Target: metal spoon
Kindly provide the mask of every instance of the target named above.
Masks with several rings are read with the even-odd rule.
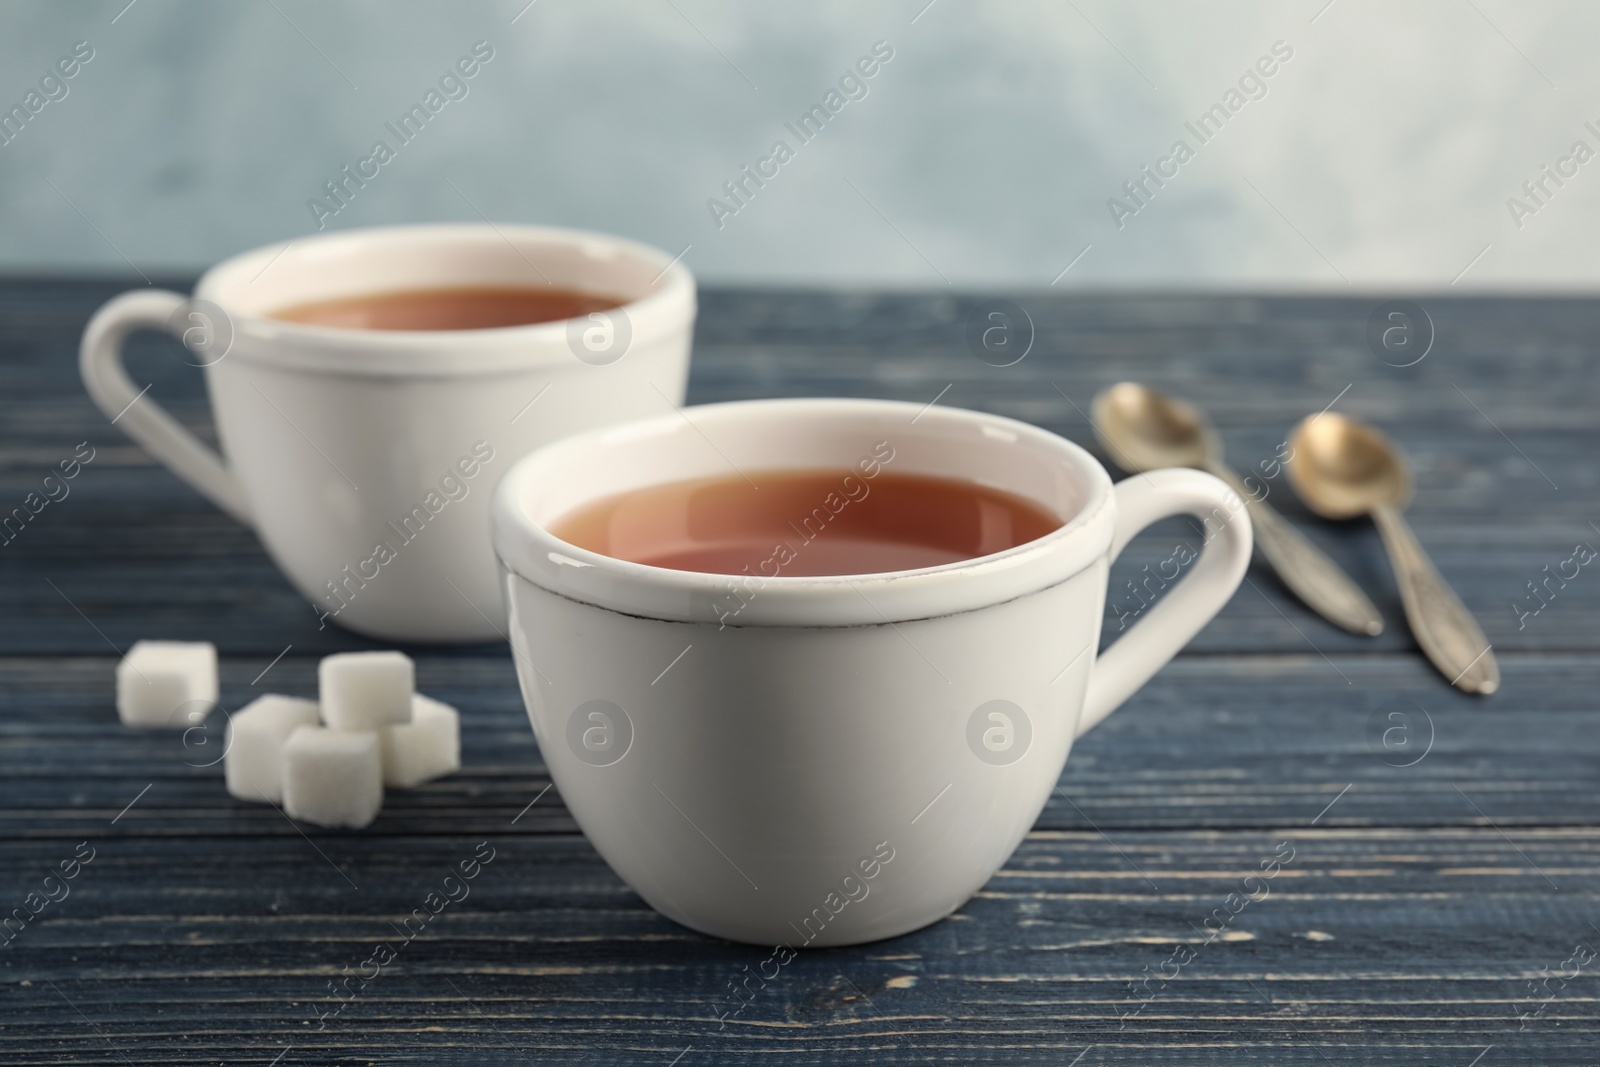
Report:
[[[1380,432],[1332,412],[1302,420],[1290,437],[1292,451],[1288,465],[1290,480],[1309,508],[1328,518],[1350,518],[1370,513],[1379,530],[1394,571],[1408,621],[1421,648],[1438,669],[1457,686],[1470,692],[1488,695],[1499,687],[1498,665],[1485,636],[1469,612],[1435,569],[1400,512],[1411,497],[1410,477],[1402,454]]]
[[[1285,583],[1306,605],[1349,632],[1372,636],[1383,632],[1383,619],[1369,599],[1335,563],[1262,500],[1255,499],[1242,480],[1223,463],[1223,450],[1215,432],[1194,406],[1133,382],[1122,382],[1100,393],[1092,403],[1093,423],[1099,440],[1123,467],[1134,472],[1177,466],[1203,469],[1227,482],[1248,506],[1257,545]]]

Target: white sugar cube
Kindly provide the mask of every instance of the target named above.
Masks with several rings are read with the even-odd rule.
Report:
[[[337,653],[321,660],[318,671],[320,702],[324,721],[335,730],[368,731],[410,721],[414,682],[414,665],[409,657],[397,651]]]
[[[282,751],[284,809],[291,817],[326,827],[363,827],[371,823],[381,808],[383,797],[382,764],[377,733],[339,730],[316,726],[299,726],[290,735]]]
[[[165,726],[186,728],[203,720],[215,704],[218,696],[217,653],[214,645],[204,642],[137,641],[116,667],[116,704],[119,717],[124,724],[134,726]]]
[[[412,705],[412,720],[408,723],[387,727],[380,731],[384,784],[391,787],[411,788],[460,769],[459,715],[454,707],[421,695],[414,695]]]
[[[238,799],[257,802],[265,800],[280,804],[283,800],[283,747],[290,736],[298,726],[315,726],[318,722],[318,705],[313,701],[276,695],[264,695],[232,716],[228,724],[224,765],[227,791]]]

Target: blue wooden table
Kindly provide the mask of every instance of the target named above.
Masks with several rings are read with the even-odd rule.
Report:
[[[734,991],[770,953],[695,935],[652,912],[604,865],[572,823],[533,743],[506,648],[414,649],[420,688],[463,709],[463,772],[416,791],[395,793],[365,833],[323,832],[226,796],[214,737],[124,730],[112,710],[117,653],[139,637],[212,640],[222,652],[223,705],[236,708],[262,690],[312,695],[317,657],[369,643],[317,621],[255,541],[106,425],[77,384],[76,339],[115,283],[14,280],[0,285],[0,514],[22,505],[52,467],[90,449],[67,494],[40,507],[0,550],[0,915],[24,908],[0,952],[0,1063],[561,1064],[971,1063],[1112,1064],[1577,1064],[1600,1057],[1600,567],[1571,565],[1577,545],[1600,547],[1600,303],[1588,300],[1419,298],[1437,332],[1427,358],[1408,367],[1368,343],[1367,322],[1381,298],[1012,294],[1034,323],[1029,355],[1004,368],[977,358],[966,337],[982,296],[791,291],[704,292],[690,391],[694,403],[761,396],[864,395],[972,407],[1028,420],[1093,447],[1085,411],[1098,388],[1128,377],[1183,395],[1213,415],[1236,467],[1260,468],[1300,417],[1328,406],[1376,423],[1407,449],[1416,467],[1415,529],[1495,645],[1505,684],[1487,701],[1454,693],[1417,654],[1372,528],[1312,520],[1280,474],[1268,497],[1359,579],[1391,624],[1378,640],[1348,636],[1309,614],[1261,567],[1185,653],[1077,748],[1038,827],[981,893],[949,920],[889,943],[802,953],[753,994]],[[130,354],[135,377],[202,436],[212,437],[199,378],[162,339],[148,336]],[[454,863],[492,852],[468,898],[449,905],[382,968],[371,957]],[[1175,521],[1145,535],[1117,564],[1105,630],[1132,602],[1123,582],[1194,531]]]

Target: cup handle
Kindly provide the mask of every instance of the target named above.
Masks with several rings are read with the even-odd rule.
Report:
[[[86,328],[80,347],[80,372],[90,397],[101,411],[129,437],[233,518],[247,526],[253,526],[250,508],[241,486],[220,454],[203,443],[134,385],[122,365],[122,347],[127,336],[136,329],[153,329],[182,338],[170,320],[191,299],[171,291],[135,291],[119,295],[97,311]]]
[[[1091,672],[1076,736],[1081,736],[1123,703],[1176,654],[1222,608],[1240,584],[1251,556],[1253,537],[1243,499],[1217,477],[1195,470],[1163,469],[1131,477],[1114,486],[1117,516],[1108,562],[1113,562],[1137,534],[1157,520],[1186,513],[1206,520],[1207,539],[1192,570],[1137,623],[1097,658]]]

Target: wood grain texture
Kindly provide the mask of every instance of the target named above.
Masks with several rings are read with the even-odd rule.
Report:
[[[964,328],[985,297],[944,293],[703,292],[690,392],[694,402],[774,395],[879,395],[997,411],[1053,429],[1095,450],[1084,413],[1097,389],[1129,377],[1181,394],[1211,414],[1238,469],[1258,469],[1298,418],[1327,406],[1376,422],[1412,455],[1418,492],[1407,517],[1501,655],[1505,687],[1488,702],[1451,691],[1416,654],[1372,528],[1311,519],[1281,476],[1266,480],[1270,500],[1362,583],[1391,625],[1377,641],[1347,636],[1310,615],[1262,568],[1187,651],[1077,747],[1032,835],[982,892],[948,920],[889,943],[801,953],[743,1005],[731,990],[770,953],[700,937],[653,913],[596,856],[549,785],[503,647],[417,650],[419,688],[463,709],[463,773],[417,790],[393,792],[366,833],[323,832],[226,797],[215,761],[224,712],[201,734],[124,731],[111,708],[117,651],[142,636],[214,640],[223,652],[223,706],[237,708],[261,690],[310,694],[318,655],[372,645],[316,620],[255,542],[104,423],[76,381],[76,340],[93,309],[123,287],[110,282],[0,281],[0,513],[85,440],[98,451],[72,488],[0,551],[0,915],[19,905],[83,841],[96,859],[0,952],[0,1063],[347,1064],[701,1063],[1406,1064],[1595,1063],[1600,960],[1564,968],[1578,946],[1600,947],[1600,577],[1585,568],[1535,613],[1527,588],[1584,542],[1600,548],[1600,301],[1421,297],[1438,331],[1428,358],[1410,369],[1383,365],[1363,339],[1376,298],[1017,294],[1035,330],[1027,359],[1002,369],[974,358]],[[335,1017],[328,984],[354,972],[446,872],[484,841],[497,851],[463,902],[449,906]],[[202,436],[213,437],[199,377],[163,338],[136,339],[133,376]],[[1105,639],[1138,604],[1124,585],[1196,532],[1170,521],[1133,545],[1114,572]],[[1208,943],[1204,925],[1285,840],[1296,857]],[[1162,983],[1180,947],[1194,955]]]
[[[118,1062],[117,1050],[139,1061],[265,1063],[291,1045],[294,1063],[453,1062],[668,1063],[687,1047],[704,1062],[836,1063],[858,1056],[877,1063],[1066,1062],[1092,1044],[1090,1063],[1292,1063],[1465,1064],[1491,1044],[1505,1063],[1590,1063],[1600,1004],[1588,975],[1559,988],[1535,1019],[1527,982],[1568,959],[1576,943],[1593,944],[1600,837],[1593,829],[1518,831],[1506,838],[1464,830],[1129,833],[1112,844],[1094,833],[1035,832],[979,896],[949,919],[910,935],[858,949],[807,950],[740,996],[730,989],[770,957],[769,950],[701,938],[660,917],[629,892],[578,837],[535,835],[450,838],[319,835],[320,855],[296,836],[264,841],[115,838],[101,841],[70,896],[6,950],[6,1062]],[[406,944],[395,928],[481,839],[495,852],[462,901],[447,906]],[[1214,915],[1283,841],[1294,857],[1225,923]],[[396,961],[333,995],[328,984],[357,974],[380,942],[394,948]],[[64,850],[54,842],[13,847],[24,866],[43,869]],[[1137,986],[1187,945],[1168,982]]]
[[[1188,829],[1302,827],[1347,786],[1351,788],[1319,826],[1474,827],[1488,818],[1505,827],[1600,826],[1600,731],[1592,731],[1594,657],[1517,655],[1506,659],[1506,691],[1491,702],[1456,693],[1414,656],[1324,660],[1314,656],[1181,657],[1077,745],[1039,824],[1041,829]],[[151,836],[294,836],[297,830],[272,809],[235,801],[222,791],[219,758],[226,715],[264,690],[315,697],[315,658],[290,653],[252,688],[267,659],[223,659],[222,705],[199,731],[139,730],[121,727],[112,707],[113,657],[0,660],[0,747],[8,772],[0,785],[0,837],[78,839],[104,833],[107,821],[147,785],[155,784],[123,822]],[[463,772],[418,790],[391,792],[371,835],[494,833],[550,784],[522,706],[509,653],[492,656],[427,656],[416,665],[419,689],[463,711]],[[575,831],[554,788],[517,824],[521,830]]]

